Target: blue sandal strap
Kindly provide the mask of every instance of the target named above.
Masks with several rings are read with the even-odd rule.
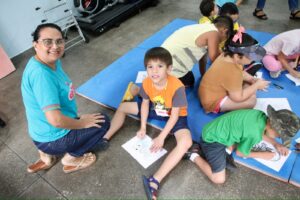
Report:
[[[146,176],[142,176],[144,187],[147,197],[148,200],[152,200],[154,196],[156,199],[158,195],[159,183],[156,179],[152,176],[148,178]],[[151,183],[153,183],[157,185],[157,188],[152,187],[150,184]]]
[[[149,183],[151,182],[157,185],[157,189],[152,187],[152,185],[151,187],[150,185],[151,189],[158,190],[160,186],[160,183],[152,176],[151,175],[148,179]]]

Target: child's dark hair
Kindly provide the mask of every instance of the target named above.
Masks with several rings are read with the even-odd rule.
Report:
[[[163,62],[168,66],[172,65],[172,57],[169,51],[162,47],[156,47],[149,49],[146,53],[144,59],[144,66],[146,67],[149,61],[152,60],[159,60]]]
[[[224,56],[228,56],[233,57],[234,54],[238,54],[239,56],[243,56],[243,54],[241,53],[236,53],[230,50],[229,47],[247,47],[258,44],[258,41],[249,35],[250,34],[245,33],[241,33],[242,35],[242,40],[241,44],[239,40],[238,39],[235,43],[233,40],[234,35],[230,36],[225,43],[223,50],[224,54]]]
[[[209,17],[211,12],[214,10],[215,5],[214,0],[202,0],[202,2],[201,2],[199,7],[200,11],[203,16]]]
[[[214,18],[213,25],[214,23],[216,27],[223,27],[227,29],[228,30],[227,35],[229,37],[234,34],[233,27],[233,20],[228,16],[218,16],[215,20]]]
[[[35,42],[39,39],[41,30],[45,28],[53,28],[57,30],[61,33],[62,36],[63,34],[63,33],[60,27],[57,25],[53,23],[44,23],[46,24],[41,24],[36,27],[35,31],[31,34],[33,38],[34,43]]]
[[[239,11],[237,6],[235,6],[237,5],[231,2],[228,2],[226,3],[220,8],[219,13],[220,16],[231,15],[239,14]]]

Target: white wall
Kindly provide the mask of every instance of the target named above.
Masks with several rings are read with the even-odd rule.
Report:
[[[58,0],[0,0],[0,44],[4,49],[10,58],[16,56],[32,47],[32,39],[31,34],[44,17],[42,9],[38,11],[35,10],[36,7],[40,7],[44,8],[53,5],[57,5]],[[71,8],[74,9],[73,0],[66,0]]]

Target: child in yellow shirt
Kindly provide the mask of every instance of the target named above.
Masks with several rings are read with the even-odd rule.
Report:
[[[218,7],[215,3],[214,0],[202,0],[201,4],[200,2],[200,8],[199,6],[200,11],[203,16],[199,20],[199,24],[206,23],[212,23],[212,21],[216,18],[219,11]]]
[[[234,24],[234,30],[237,31],[239,29],[239,25],[237,21],[238,21],[239,15],[239,11],[237,6],[236,5],[236,4],[228,2],[229,3],[225,3],[220,9],[219,14],[221,16],[228,16],[233,20]]]

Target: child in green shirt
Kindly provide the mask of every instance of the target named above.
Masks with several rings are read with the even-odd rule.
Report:
[[[202,133],[202,140],[200,143],[200,151],[194,151],[198,148],[195,144],[190,150],[187,157],[197,165],[204,174],[206,174],[211,181],[217,184],[221,184],[225,182],[226,154],[226,147],[236,148],[236,154],[241,157],[258,158],[269,160],[275,160],[281,155],[286,156],[288,153],[288,148],[281,144],[275,141],[275,138],[280,136],[282,139],[284,144],[287,144],[293,136],[297,133],[300,128],[300,119],[292,112],[287,109],[275,111],[273,107],[269,105],[267,110],[268,116],[262,111],[250,109],[238,110],[227,113],[219,117],[205,126]],[[253,146],[257,148],[257,144],[263,140],[269,142],[275,147],[276,152],[268,151],[254,151]],[[199,154],[203,154],[200,157]]]

